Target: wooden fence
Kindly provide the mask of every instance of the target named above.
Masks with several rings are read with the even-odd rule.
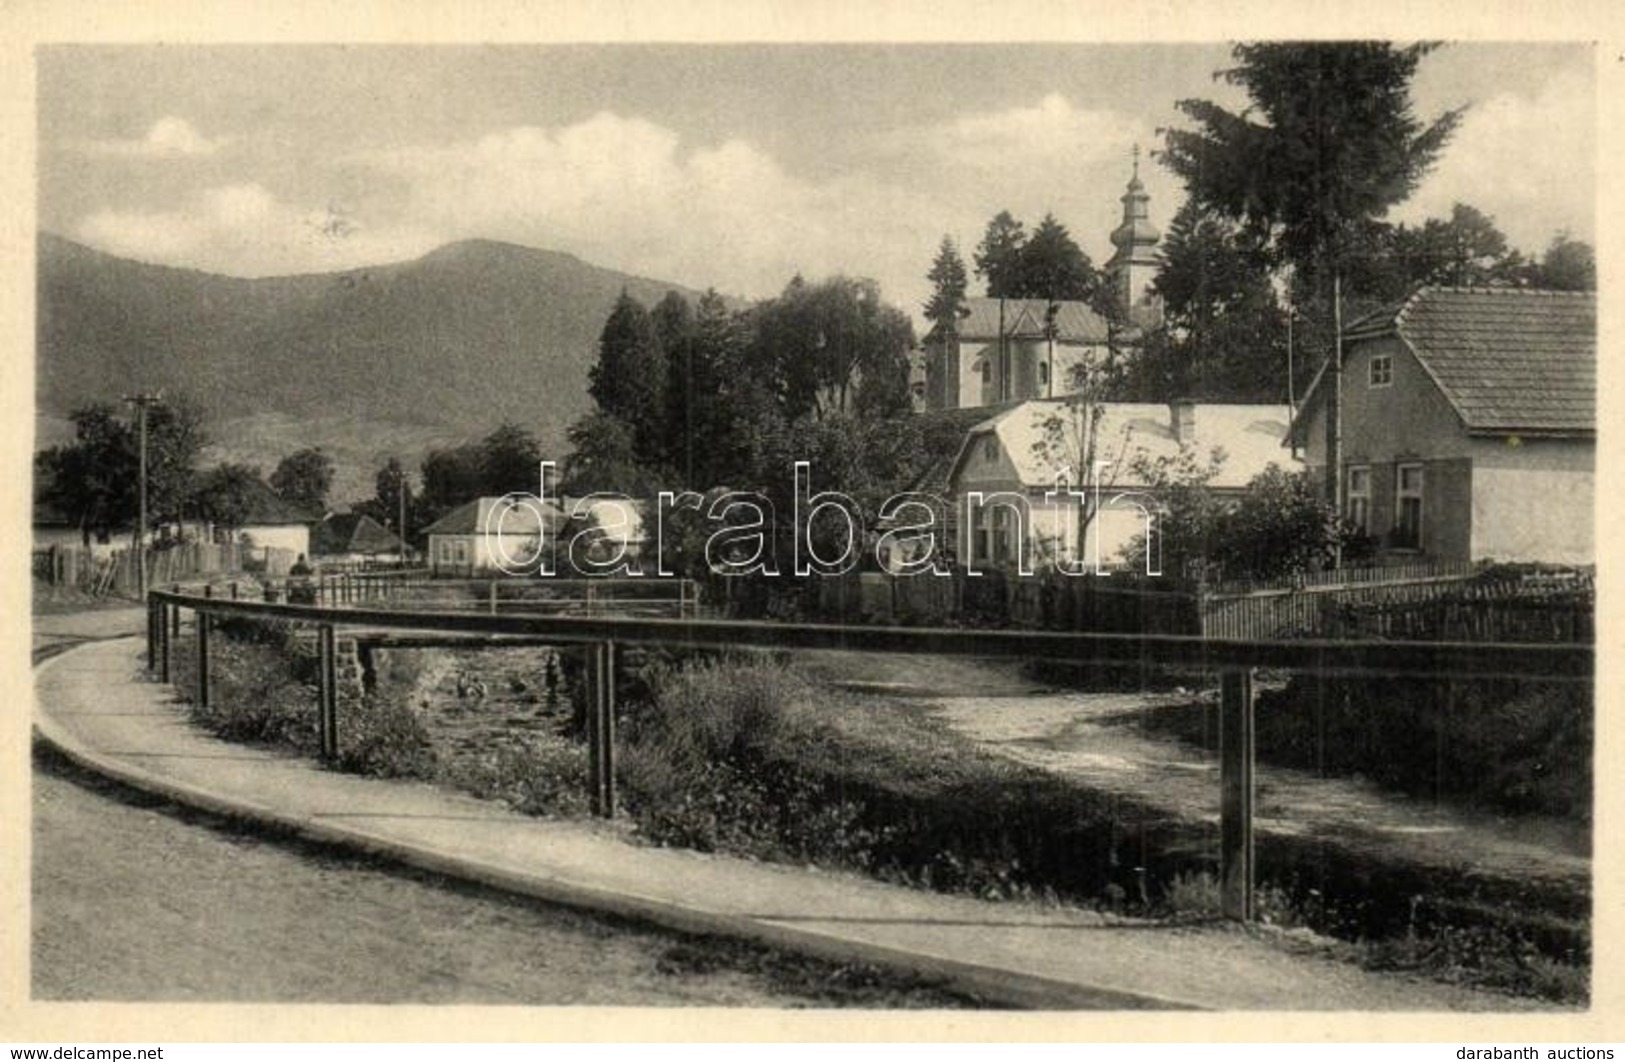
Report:
[[[1581,642],[1594,637],[1594,584],[1587,572],[1524,572],[1499,575],[1466,565],[1410,565],[1313,573],[1298,580],[1248,586],[1232,583],[1217,587],[1127,573],[1073,577],[1050,574],[1021,577],[993,571],[973,576],[958,568],[946,576],[864,573],[785,584],[779,596],[789,602],[757,613],[731,611],[735,615],[802,615],[829,621],[935,626],[944,624],[1053,630],[1185,635],[1238,639],[1337,637],[1527,642]]]
[[[98,551],[81,546],[56,545],[32,551],[32,570],[34,577],[52,586],[74,587],[94,595],[135,592],[140,582],[136,554],[129,548]],[[162,549],[150,548],[145,552],[148,585],[187,581],[200,576],[243,571],[251,551],[235,543],[210,543],[193,542]]]

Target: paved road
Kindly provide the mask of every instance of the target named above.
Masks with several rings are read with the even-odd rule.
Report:
[[[282,846],[117,789],[42,756],[34,775],[32,994],[50,1000],[537,1004],[756,1006],[961,1006],[966,1002],[927,988],[876,979],[871,972],[794,959],[742,945],[686,939],[380,868],[365,861],[306,847]]]

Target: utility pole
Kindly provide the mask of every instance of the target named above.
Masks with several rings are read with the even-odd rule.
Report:
[[[397,481],[397,493],[399,518],[398,531],[402,544],[400,555],[401,568],[406,568],[408,561],[407,528],[406,523],[406,471],[402,464]]]
[[[147,444],[148,408],[163,401],[161,392],[145,392],[132,395],[123,395],[123,402],[136,407],[138,428],[138,491],[139,495],[137,535],[134,548],[137,562],[138,596],[144,600],[147,582],[146,573],[147,507],[148,475]]]
[[[1344,492],[1342,462],[1342,391],[1343,362],[1341,274],[1340,267],[1333,273],[1333,308],[1334,342],[1328,370],[1328,390],[1326,436],[1327,460],[1327,498],[1337,516],[1341,517],[1344,511],[1343,498]],[[1341,549],[1334,547],[1332,567],[1341,568]]]

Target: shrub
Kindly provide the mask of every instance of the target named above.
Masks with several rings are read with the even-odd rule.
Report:
[[[461,757],[443,764],[438,778],[483,799],[498,799],[526,814],[564,816],[584,814],[588,809],[588,759],[585,747],[563,739],[537,735],[502,744],[475,755]]]
[[[338,710],[339,770],[378,777],[432,778],[435,774],[437,758],[427,729],[410,707],[390,696],[372,694],[359,698],[341,699]]]
[[[839,755],[835,733],[815,718],[815,689],[799,676],[768,660],[691,663],[657,678],[652,702],[626,720],[620,773],[627,806],[645,836],[657,842],[706,850],[726,849],[765,858],[785,858],[866,866],[876,834],[860,825],[862,806],[842,798],[829,781]]]
[[[297,653],[277,644],[278,634],[226,628],[211,643],[211,699],[207,709],[196,702],[196,655],[191,638],[177,645],[172,664],[175,687],[189,703],[191,717],[207,730],[227,740],[280,746],[307,753],[319,747],[318,721],[313,660],[302,660]]]

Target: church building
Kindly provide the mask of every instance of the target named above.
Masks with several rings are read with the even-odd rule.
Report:
[[[1062,396],[1082,389],[1090,375],[1135,348],[1144,329],[1160,324],[1161,303],[1149,290],[1157,268],[1158,230],[1149,222],[1149,198],[1138,175],[1138,151],[1136,147],[1133,175],[1122,198],[1123,220],[1110,236],[1116,251],[1104,268],[1115,307],[1110,319],[1082,301],[980,297],[966,298],[958,326],[950,331],[936,328],[925,337],[925,407],[931,410],[970,408]]]

